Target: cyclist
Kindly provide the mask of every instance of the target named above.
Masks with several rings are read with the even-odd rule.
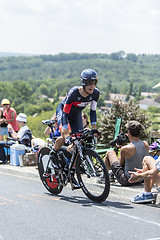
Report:
[[[91,104],[90,107],[90,120],[92,127],[92,128],[96,128],[96,109],[97,103],[99,96],[99,91],[96,87],[97,82],[98,80],[98,76],[95,70],[91,69],[86,69],[82,71],[81,76],[81,86],[76,86],[70,89],[66,96],[64,100],[63,99],[59,105],[58,105],[56,113],[58,122],[58,125],[61,132],[61,136],[57,138],[54,146],[50,154],[51,159],[54,165],[55,169],[59,169],[58,159],[57,154],[57,152],[64,143],[66,143],[70,144],[70,138],[69,136],[71,132],[73,133],[78,132],[83,129],[82,111],[87,105]],[[75,169],[73,170],[72,179],[72,184],[73,182],[75,188],[79,188],[75,179],[74,180],[74,175]]]

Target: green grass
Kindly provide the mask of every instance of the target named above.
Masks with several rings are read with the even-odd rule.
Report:
[[[160,113],[149,113],[149,116],[152,123],[151,129],[154,130],[159,130],[160,128]]]

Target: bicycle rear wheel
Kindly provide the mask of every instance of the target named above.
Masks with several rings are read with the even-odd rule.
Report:
[[[109,194],[110,188],[110,183],[107,169],[106,168],[104,162],[100,156],[94,151],[86,148],[83,153],[84,157],[84,161],[81,161],[80,156],[78,156],[76,163],[76,168],[77,178],[82,189],[85,195],[90,199],[95,202],[101,202],[105,201]],[[99,177],[103,177],[104,181],[104,183],[98,183]]]
[[[40,177],[43,184],[48,191],[55,195],[57,195],[62,191],[63,187],[64,186],[59,186],[56,176],[53,166],[52,166],[50,162],[48,166],[49,167],[51,175],[51,176],[47,178],[42,176],[46,170],[47,165],[49,161],[49,154],[51,150],[51,149],[47,147],[43,147],[39,152],[38,157],[38,168]]]

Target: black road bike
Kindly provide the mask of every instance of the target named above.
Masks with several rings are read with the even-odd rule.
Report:
[[[106,200],[109,194],[110,188],[110,183],[107,169],[101,157],[95,151],[91,149],[86,147],[86,139],[94,135],[94,133],[98,133],[98,130],[93,129],[91,130],[86,130],[79,134],[75,134],[70,137],[73,147],[72,153],[67,152],[67,147],[62,146],[57,153],[60,170],[54,169],[54,166],[50,157],[51,148],[47,147],[43,147],[39,152],[38,157],[38,164],[39,174],[43,184],[49,192],[55,195],[58,195],[66,185],[70,182],[73,191],[73,186],[72,182],[71,173],[74,165],[76,165],[76,171],[77,179],[81,189],[87,197],[91,200],[95,202],[102,202]],[[99,177],[104,177],[104,183],[99,185],[98,181]],[[44,172],[49,172],[48,177],[44,176]]]

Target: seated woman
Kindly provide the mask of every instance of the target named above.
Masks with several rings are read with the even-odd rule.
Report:
[[[16,119],[18,123],[19,126],[21,126],[20,131],[19,129],[18,133],[14,131],[14,130],[11,124],[8,124],[8,131],[13,139],[15,140],[19,140],[17,141],[21,144],[27,145],[25,146],[31,147],[31,144],[32,134],[28,127],[26,123],[27,123],[27,117],[24,113],[20,113],[17,117]]]

